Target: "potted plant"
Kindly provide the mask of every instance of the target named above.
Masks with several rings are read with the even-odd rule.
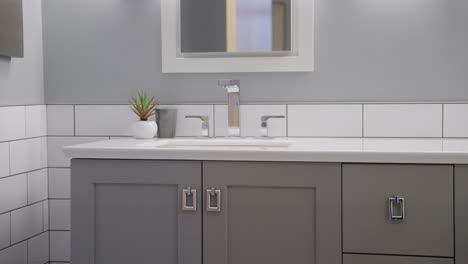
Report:
[[[138,116],[140,120],[134,123],[132,129],[133,136],[138,139],[149,139],[153,138],[156,134],[158,129],[156,122],[148,120],[150,117],[155,115],[158,107],[154,97],[149,98],[145,92],[139,91],[137,95],[131,97],[129,104],[130,109]]]

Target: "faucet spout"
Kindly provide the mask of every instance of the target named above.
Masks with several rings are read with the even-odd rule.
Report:
[[[219,80],[218,85],[227,90],[228,98],[228,137],[240,137],[241,133],[240,124],[240,80]]]

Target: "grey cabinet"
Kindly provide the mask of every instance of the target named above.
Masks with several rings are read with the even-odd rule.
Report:
[[[369,255],[349,254],[345,254],[343,258],[343,264],[452,264],[454,263],[453,259],[437,258],[418,257],[396,256],[387,256]]]
[[[454,257],[453,178],[453,166],[423,165],[392,165],[350,164],[343,166],[343,252],[348,253],[360,253],[410,255],[449,257]],[[390,210],[393,206],[394,219],[392,219]]]
[[[72,260],[74,264],[127,264],[131,263],[146,264],[162,263],[167,264],[202,264],[202,227],[200,210],[182,210],[182,192],[189,187],[197,191],[197,202],[190,196],[189,208],[195,205],[201,206],[201,162],[182,161],[100,160],[72,160]]]
[[[455,223],[456,245],[456,263],[468,263],[468,166],[457,166],[455,173]]]
[[[341,264],[341,166],[336,164],[283,163],[265,162],[214,162],[203,162],[203,184],[207,198],[204,213],[203,233],[204,237],[204,264],[257,264],[261,263],[276,264],[292,263],[297,264]]]

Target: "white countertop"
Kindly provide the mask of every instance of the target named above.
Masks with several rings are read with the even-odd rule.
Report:
[[[233,146],[213,147],[205,146],[163,147],[169,142],[179,141],[184,139],[141,140],[131,139],[118,139],[95,142],[65,147],[64,151],[68,158],[91,159],[151,159],[174,160],[218,160],[241,161],[284,161],[317,162],[343,162],[366,163],[408,163],[441,164],[468,164],[468,139],[391,139],[335,138],[291,138],[293,144],[288,147],[243,147]]]

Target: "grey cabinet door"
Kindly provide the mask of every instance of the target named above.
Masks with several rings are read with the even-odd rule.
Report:
[[[343,264],[453,264],[455,260],[444,258],[436,258],[416,257],[394,256],[365,255],[351,254],[345,254],[343,258]]]
[[[343,168],[343,249],[344,253],[362,253],[408,255],[454,257],[453,214],[453,166],[423,165],[397,165],[345,164]],[[405,220],[390,220],[389,213],[389,198],[396,196],[404,197]],[[397,205],[395,215],[400,215],[402,207]]]
[[[72,160],[72,260],[74,264],[127,264],[131,263],[146,264],[201,264],[202,243],[201,228],[201,162],[181,161],[103,160]],[[199,211],[182,211],[182,189],[189,187],[197,190]]]
[[[205,190],[204,231],[204,264],[257,264],[261,263],[276,264],[341,264],[341,168],[339,164],[279,163],[268,162],[203,162],[203,185]],[[220,211],[206,211],[210,200],[210,207],[216,207],[217,195],[206,194],[213,188],[220,191]]]
[[[457,166],[455,173],[455,226],[456,248],[456,263],[468,263],[468,166]]]

